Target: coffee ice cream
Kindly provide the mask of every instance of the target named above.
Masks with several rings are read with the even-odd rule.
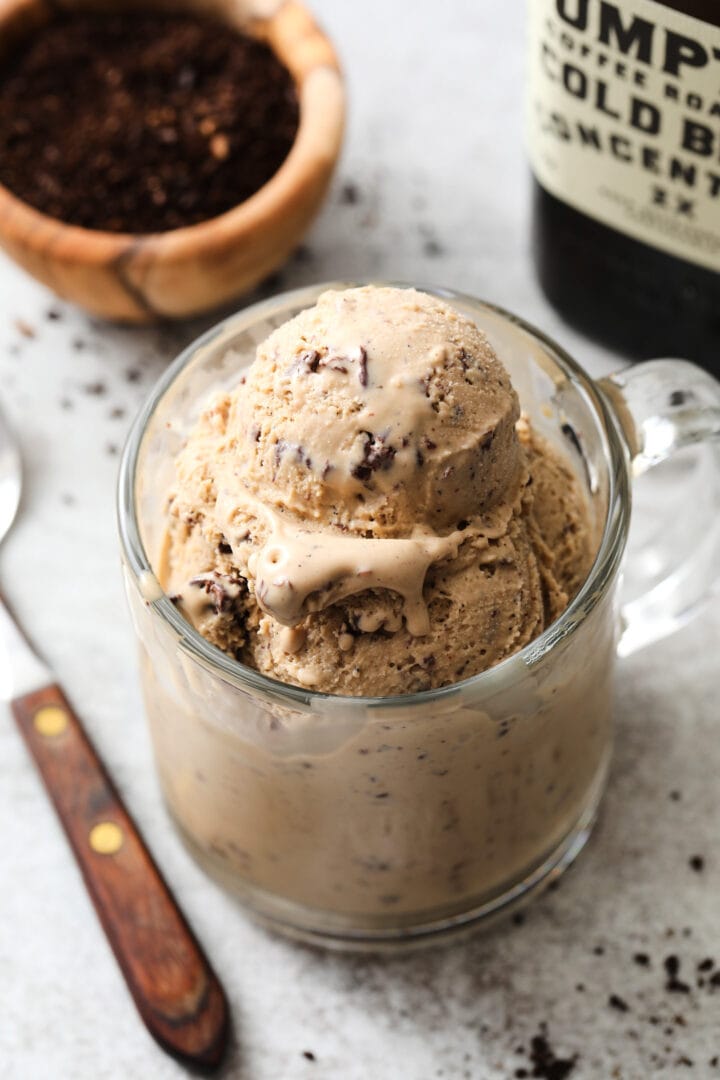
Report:
[[[199,418],[177,460],[177,480],[170,498],[163,586],[202,635],[240,661],[286,683],[333,694],[387,696],[444,686],[481,672],[521,649],[557,618],[586,577],[593,554],[583,497],[572,470],[523,417],[508,375],[480,328],[441,300],[414,290],[371,286],[323,294],[315,305],[275,330],[258,349],[255,360],[233,388],[216,393]]]

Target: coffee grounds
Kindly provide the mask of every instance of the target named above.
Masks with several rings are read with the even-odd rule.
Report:
[[[577,1057],[567,1058],[557,1057],[547,1038],[547,1030],[545,1025],[541,1025],[539,1034],[533,1037],[531,1041],[530,1057],[533,1068],[532,1076],[544,1080],[563,1080],[571,1074],[577,1062]]]
[[[674,955],[665,957],[664,966],[667,976],[665,987],[668,992],[690,993],[690,986],[679,978],[680,966],[680,962],[678,957]]]
[[[290,74],[266,45],[207,18],[190,15],[132,13],[105,15],[87,14],[59,15],[14,52],[0,73],[0,182],[38,210],[72,224],[115,232],[152,233],[194,224],[227,211],[253,194],[276,173],[292,146],[300,120],[297,96]]]

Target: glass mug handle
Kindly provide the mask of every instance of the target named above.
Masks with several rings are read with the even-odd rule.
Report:
[[[609,403],[627,449],[633,479],[641,477],[688,446],[699,446],[691,461],[683,454],[674,462],[633,487],[633,519],[621,605],[622,624],[618,655],[626,656],[674,631],[690,617],[720,578],[720,382],[690,361],[659,359],[641,363],[598,380],[598,386]],[[647,483],[646,508],[637,505]]]

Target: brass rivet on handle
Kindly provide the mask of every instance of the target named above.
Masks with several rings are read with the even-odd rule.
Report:
[[[101,854],[115,854],[122,846],[124,839],[123,830],[113,821],[104,821],[94,826],[89,835],[89,844],[94,851]]]
[[[68,716],[65,710],[57,706],[43,706],[35,714],[33,718],[33,723],[36,730],[44,737],[55,737],[64,732],[68,724]]]

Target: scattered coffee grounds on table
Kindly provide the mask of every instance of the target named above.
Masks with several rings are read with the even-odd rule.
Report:
[[[567,1058],[561,1058],[556,1055],[548,1040],[546,1026],[541,1023],[539,1034],[533,1037],[531,1041],[530,1057],[533,1068],[531,1076],[548,1080],[565,1080],[573,1071],[577,1062],[577,1057]]]
[[[665,958],[664,962],[664,966],[667,976],[667,980],[665,984],[665,989],[670,992],[690,993],[690,986],[679,978],[680,966],[680,962],[677,956],[672,955]]]
[[[297,97],[291,76],[267,46],[204,16],[131,13],[106,15],[86,14],[58,15],[0,66],[0,181],[16,195],[47,214],[69,223],[96,229],[138,233],[157,232],[194,224],[225,212],[257,191],[279,168],[291,148],[300,121]]]

